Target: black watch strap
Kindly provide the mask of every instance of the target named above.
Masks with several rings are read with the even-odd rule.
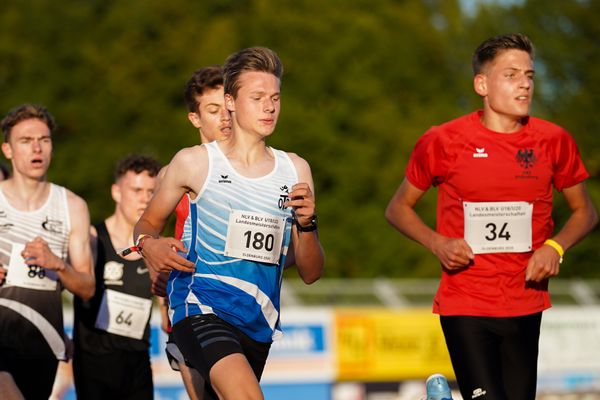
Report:
[[[297,219],[295,219],[295,223],[298,231],[303,232],[312,232],[316,230],[317,230],[317,216],[316,214],[312,216],[310,221],[310,225],[306,226],[301,226]]]

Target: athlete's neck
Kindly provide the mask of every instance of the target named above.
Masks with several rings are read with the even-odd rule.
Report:
[[[509,134],[517,132],[521,130],[526,122],[527,117],[509,116],[504,116],[489,112],[484,112],[480,119],[481,123],[488,129],[495,132],[500,133]]]
[[[274,164],[274,156],[272,152],[266,145],[265,140],[249,136],[237,137],[234,136],[230,139],[226,140],[218,144],[225,155],[231,164],[236,170],[240,174],[247,177],[258,177],[263,176],[272,171]]]
[[[1,188],[8,202],[16,209],[22,211],[35,211],[44,205],[48,198],[50,191],[50,183],[44,180],[29,179],[17,175],[2,182]]]
[[[114,248],[119,249],[132,246],[133,244],[133,233],[134,225],[119,212],[117,211],[105,220],[105,224]]]

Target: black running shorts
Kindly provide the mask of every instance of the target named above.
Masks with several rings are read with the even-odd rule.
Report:
[[[196,315],[184,319],[173,326],[173,337],[187,364],[199,371],[206,381],[210,382],[210,370],[216,362],[231,354],[240,353],[245,355],[259,382],[262,375],[271,344],[259,342],[252,339],[238,329],[212,314]]]
[[[542,312],[530,315],[498,318],[490,317],[452,316],[441,316],[440,320],[461,394],[465,399],[482,400],[488,399],[501,400],[535,400],[536,390],[538,347]]]

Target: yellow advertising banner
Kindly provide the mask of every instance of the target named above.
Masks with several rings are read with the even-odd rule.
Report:
[[[453,372],[443,335],[439,322],[439,317],[427,309],[388,310],[383,309],[337,309],[335,313],[335,341],[337,348],[338,380],[380,381],[412,379],[423,379],[434,373],[441,373],[450,378],[454,378]]]

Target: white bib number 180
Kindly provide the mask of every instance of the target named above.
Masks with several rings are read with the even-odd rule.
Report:
[[[230,215],[228,226],[224,255],[232,257],[262,262],[277,264],[279,261],[283,236],[285,229],[285,218],[281,217],[247,211],[233,210]]]
[[[464,237],[475,254],[510,252],[527,252],[532,250],[532,218],[533,204],[525,202],[464,202]]]

